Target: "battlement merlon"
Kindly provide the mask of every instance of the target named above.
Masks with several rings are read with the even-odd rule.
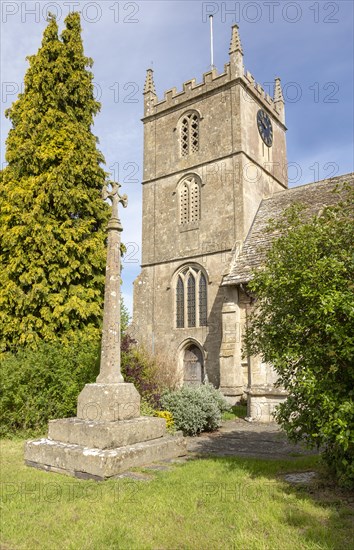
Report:
[[[144,89],[144,116],[142,120],[146,121],[151,117],[163,113],[168,110],[173,110],[180,106],[187,107],[202,96],[218,92],[220,88],[225,88],[225,92],[238,83],[247,91],[261,103],[266,110],[285,127],[285,106],[279,78],[275,79],[273,99],[255,80],[252,74],[244,69],[243,58],[243,52],[237,25],[233,25],[229,53],[230,61],[224,65],[224,72],[219,74],[215,68],[203,74],[203,80],[198,84],[194,78],[183,83],[183,90],[178,92],[175,87],[165,92],[163,99],[158,99],[155,89],[152,69],[148,69]]]

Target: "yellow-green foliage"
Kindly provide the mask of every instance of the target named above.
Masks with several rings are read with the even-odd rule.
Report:
[[[143,416],[155,416],[155,412],[154,408],[150,405],[150,403],[143,398],[141,399],[140,408],[140,415]]]
[[[97,146],[97,139],[91,132],[93,117],[100,109],[100,105],[94,98],[91,71],[86,68],[92,66],[92,60],[84,56],[79,13],[70,13],[65,20],[66,27],[59,39],[56,19],[51,16],[43,37],[42,45],[37,54],[27,57],[30,65],[25,77],[24,90],[6,114],[13,124],[7,139],[6,158],[8,164],[1,173],[0,196],[0,350],[12,350],[24,345],[37,346],[39,341],[68,340],[80,329],[95,338],[99,333],[103,299],[105,256],[105,229],[109,209],[100,196],[106,175],[100,164],[105,161]]]
[[[164,418],[166,421],[166,427],[169,431],[170,430],[174,428],[174,422],[172,413],[166,410],[162,410],[164,411],[155,411],[155,416],[157,417]]]

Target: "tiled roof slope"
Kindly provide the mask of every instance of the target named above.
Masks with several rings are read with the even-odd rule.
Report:
[[[354,185],[354,173],[344,175],[297,187],[282,191],[277,193],[270,198],[262,200],[252,225],[242,247],[241,251],[237,251],[232,259],[229,274],[224,277],[222,285],[233,285],[248,282],[252,277],[252,271],[260,266],[264,260],[266,250],[270,248],[273,239],[276,235],[265,231],[270,220],[274,220],[279,219],[281,215],[287,207],[296,203],[301,203],[307,206],[306,211],[308,216],[316,215],[324,206],[328,206],[336,203],[339,199],[339,194],[333,192],[336,186],[345,182]]]

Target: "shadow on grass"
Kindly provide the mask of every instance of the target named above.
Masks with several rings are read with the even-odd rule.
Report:
[[[247,475],[249,482],[238,484],[208,484],[205,489],[207,495],[212,498],[241,500],[247,506],[254,505],[254,517],[257,518],[257,506],[269,502],[269,508],[274,507],[281,511],[281,522],[297,530],[305,544],[303,548],[314,548],[342,550],[347,547],[351,549],[354,536],[354,492],[340,488],[328,477],[320,459],[319,453],[301,446],[290,443],[283,432],[276,431],[248,430],[243,427],[242,431],[236,424],[235,429],[226,433],[206,434],[188,441],[193,451],[192,460],[211,460],[231,476],[240,469]],[[316,472],[315,477],[307,482],[291,483],[285,480],[285,474],[295,474],[300,472]]]
[[[230,432],[194,438],[199,447],[199,460],[194,457],[180,464],[161,463],[167,468],[147,469],[144,475],[135,471],[135,477],[109,480],[101,483],[80,480],[24,467],[22,442],[5,442],[2,455],[2,470],[4,496],[3,541],[10,548],[39,548],[43,550],[58,548],[84,548],[95,550],[99,548],[133,548],[148,550],[163,548],[167,550],[210,550],[247,548],[269,550],[322,549],[340,550],[351,547],[353,510],[343,504],[342,496],[330,489],[327,495],[315,484],[300,487],[288,484],[284,479],[284,473],[311,471],[320,472],[317,456],[289,457],[285,455],[269,460],[235,456],[237,442],[232,428]],[[245,424],[243,428],[244,440],[258,438],[258,443],[279,451],[279,432],[271,432],[266,428],[257,433]],[[233,455],[222,457],[210,455],[210,439],[230,439],[230,451],[234,451]]]

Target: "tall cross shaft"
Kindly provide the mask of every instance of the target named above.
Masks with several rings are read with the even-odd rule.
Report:
[[[118,206],[120,202],[125,208],[127,205],[127,196],[119,194],[120,184],[114,182],[110,191],[106,184],[103,189],[102,196],[104,200],[110,199],[112,203],[112,213],[107,228],[108,232],[107,245],[107,253],[104,302],[103,325],[101,345],[101,349],[100,372],[96,380],[97,383],[107,384],[118,383],[123,383],[124,381],[120,368],[121,364],[120,312],[120,247],[121,243],[120,234],[123,229],[118,214]]]

